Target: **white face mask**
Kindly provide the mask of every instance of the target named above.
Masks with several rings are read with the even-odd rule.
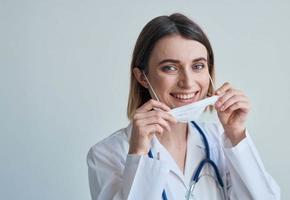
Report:
[[[207,106],[215,104],[219,97],[215,95],[216,96],[209,97],[199,101],[176,108],[173,109],[168,112],[173,115],[179,123],[180,122],[188,122],[193,121],[198,119],[203,112]]]
[[[188,122],[193,121],[198,119],[203,112],[207,106],[215,104],[219,97],[215,95],[216,96],[209,97],[199,101],[176,108],[173,109],[168,112],[173,115],[179,123],[180,122]],[[144,75],[152,92],[156,99],[156,100],[160,101],[158,97],[150,83],[146,75],[143,70],[143,75]],[[209,74],[210,81],[213,86],[213,87],[215,91],[215,87],[211,78]]]

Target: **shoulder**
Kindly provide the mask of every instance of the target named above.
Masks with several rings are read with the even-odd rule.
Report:
[[[117,165],[123,165],[125,161],[128,152],[129,144],[129,140],[131,129],[131,124],[130,124],[125,128],[120,129],[112,134],[106,138],[97,143],[90,148],[88,153],[87,156],[87,161],[89,166],[92,165],[101,164],[112,165],[110,164]]]

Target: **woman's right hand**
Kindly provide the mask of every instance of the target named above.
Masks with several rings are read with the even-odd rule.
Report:
[[[170,132],[171,130],[170,124],[177,124],[176,119],[170,114],[167,112],[171,110],[168,106],[161,102],[151,99],[138,108],[134,114],[132,124],[133,124],[131,137],[130,140],[129,154],[145,155],[149,152],[150,144],[152,138],[154,133],[161,135],[166,131]]]

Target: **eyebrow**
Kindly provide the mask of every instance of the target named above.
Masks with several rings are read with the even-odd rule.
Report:
[[[164,63],[170,62],[175,63],[179,63],[177,64],[182,63],[178,60],[174,59],[165,59],[161,61],[157,64],[160,65]],[[194,62],[203,61],[208,62],[206,61],[208,60],[203,57],[198,57],[200,58],[196,58],[191,61]]]

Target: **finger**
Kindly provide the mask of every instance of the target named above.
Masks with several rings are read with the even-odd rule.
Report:
[[[216,103],[217,108],[218,107],[221,107],[225,102],[233,96],[236,95],[243,95],[243,93],[242,92],[237,90],[229,89],[224,95],[220,97]]]
[[[168,122],[163,119],[162,117],[158,116],[151,116],[153,117],[149,117],[142,120],[142,122],[140,122],[141,127],[142,126],[146,126],[154,124],[158,124],[159,125],[165,129],[170,132],[171,130],[171,128]]]
[[[232,105],[223,112],[225,112],[230,113],[228,112],[233,112],[233,111],[241,109],[243,112],[248,113],[250,108],[249,104],[248,102],[240,101],[238,102],[237,102]]]
[[[142,119],[148,118],[154,116],[158,116],[162,118],[167,121],[171,122],[172,124],[176,124],[177,122],[176,118],[171,115],[170,113],[160,110],[154,110],[144,113],[137,113],[135,114],[133,119],[137,120]]]
[[[144,104],[138,109],[137,108],[138,112],[147,112],[153,109],[153,108],[157,108],[161,109],[165,111],[170,111],[170,108],[165,104],[161,102],[157,101],[153,99],[152,99],[148,101]]]
[[[145,129],[141,131],[144,131],[146,135],[150,134],[159,133],[161,136],[163,133],[163,128],[158,124],[150,124],[152,125],[144,126],[143,129]]]
[[[221,86],[221,87],[217,89],[215,93],[218,95],[225,93],[227,90],[231,88],[231,87],[230,83],[226,82]]]
[[[223,111],[230,107],[232,105],[240,101],[245,102],[247,102],[248,101],[246,97],[244,96],[234,95],[230,98],[220,106],[220,110]]]
[[[149,114],[146,116],[153,116],[155,115],[161,117],[165,120],[173,124],[176,124],[177,122],[176,118],[173,116],[168,112],[167,112],[160,110],[154,110],[147,113]]]

